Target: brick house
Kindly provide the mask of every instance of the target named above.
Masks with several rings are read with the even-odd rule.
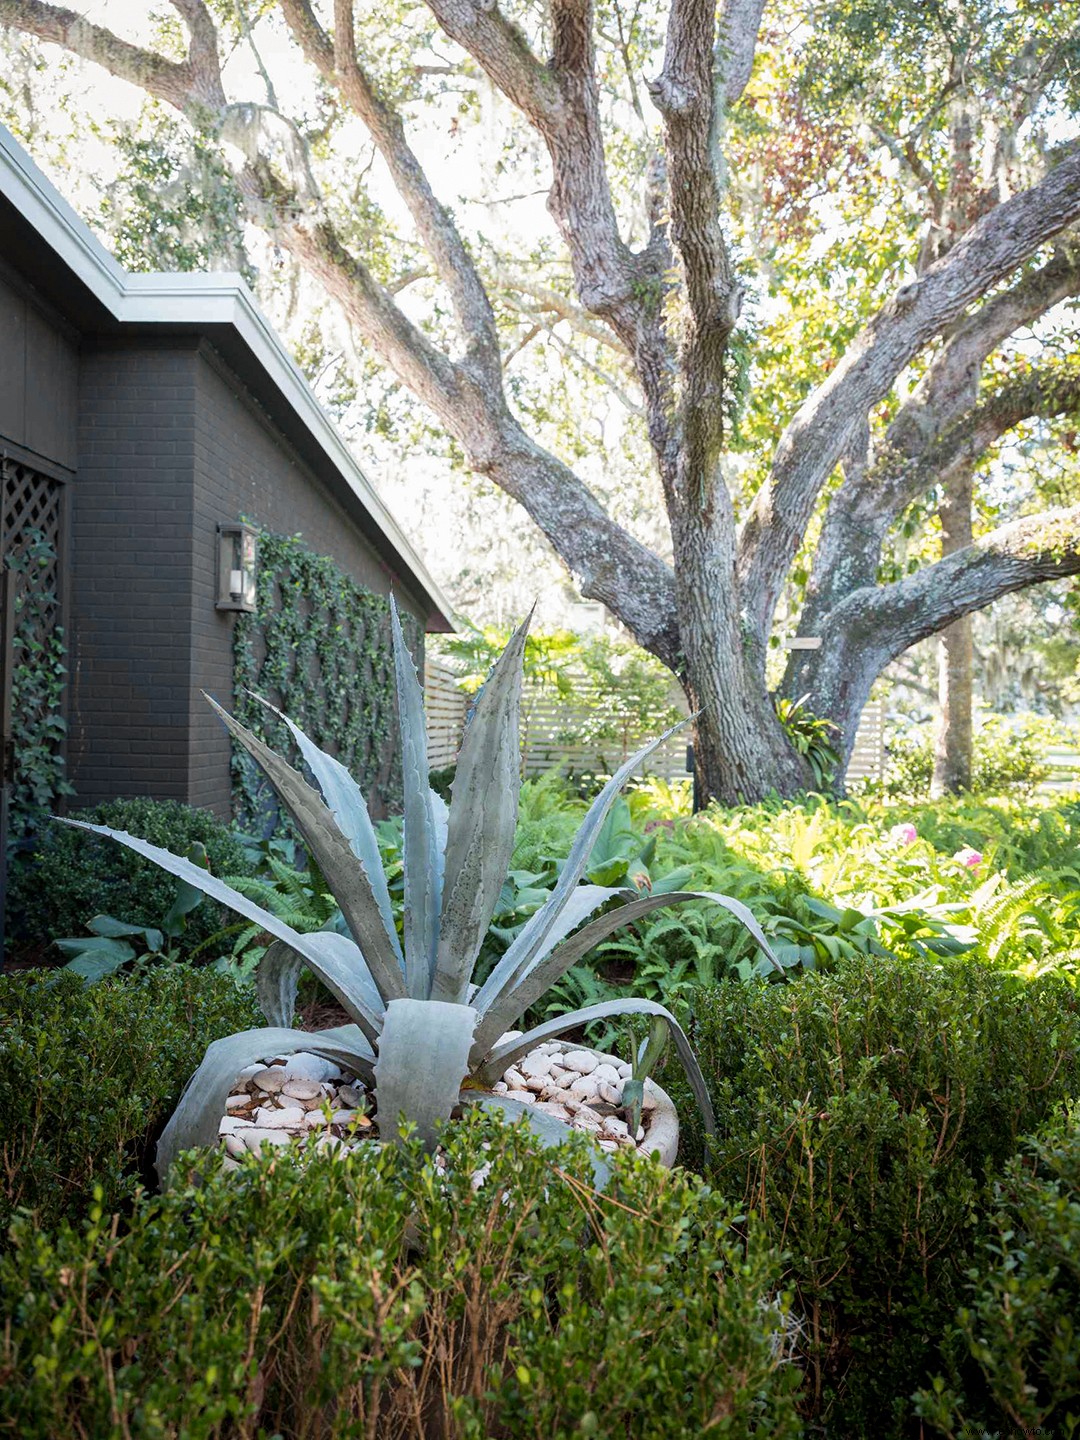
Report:
[[[368,482],[239,277],[225,274],[128,274],[107,252],[13,139],[0,126],[0,452],[3,469],[0,539],[8,559],[30,531],[47,536],[55,554],[53,583],[67,646],[67,767],[78,807],[123,794],[173,798],[229,815],[231,747],[200,692],[228,699],[232,689],[234,610],[219,607],[223,527],[243,520],[276,534],[295,535],[375,594],[393,593],[421,631],[451,629],[450,607]]]

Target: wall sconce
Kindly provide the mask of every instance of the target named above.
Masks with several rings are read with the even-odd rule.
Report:
[[[256,595],[257,571],[257,532],[247,524],[218,524],[218,587],[217,610],[255,612],[257,608]]]

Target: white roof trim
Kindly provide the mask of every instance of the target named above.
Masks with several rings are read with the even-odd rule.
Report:
[[[453,609],[385,507],[278,336],[259,308],[242,277],[234,273],[129,273],[114,258],[69,205],[5,127],[0,124],[0,192],[14,204],[57,255],[118,322],[144,324],[231,325],[285,397],[292,410],[318,444],[439,611],[453,624]]]

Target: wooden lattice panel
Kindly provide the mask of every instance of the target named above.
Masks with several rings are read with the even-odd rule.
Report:
[[[48,564],[34,568],[33,588],[55,594],[59,592],[59,559],[61,548],[62,484],[54,479],[7,457],[0,462],[3,486],[0,510],[0,550],[4,559],[23,556],[31,543],[39,536],[47,543],[52,558]]]

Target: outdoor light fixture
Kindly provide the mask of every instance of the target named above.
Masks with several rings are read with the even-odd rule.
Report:
[[[218,525],[218,598],[216,604],[218,610],[256,612],[257,550],[257,532],[251,527],[242,523]]]

